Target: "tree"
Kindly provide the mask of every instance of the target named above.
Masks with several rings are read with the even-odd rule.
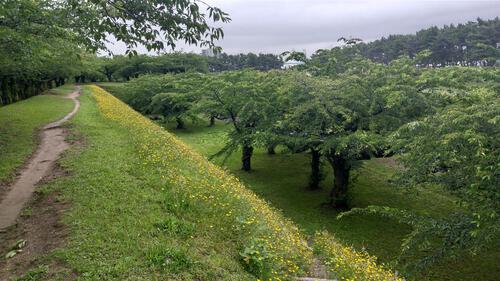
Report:
[[[293,61],[291,60],[302,62],[306,62],[307,60],[306,54],[302,52],[290,51],[286,51],[282,53],[281,52],[280,57],[286,61]]]
[[[197,112],[195,106],[201,98],[203,86],[205,85],[206,77],[204,74],[192,72],[187,73],[171,74],[160,75],[156,74],[144,75],[127,83],[127,87],[125,87],[124,93],[119,96],[123,100],[136,110],[144,114],[159,115],[169,120],[175,120],[177,124],[178,129],[185,129],[185,118],[190,117],[194,119]]]
[[[185,129],[185,123],[183,119],[190,108],[192,103],[191,97],[185,93],[161,93],[152,97],[149,111],[154,114],[160,114],[167,118],[174,118],[177,123],[176,129]]]
[[[465,249],[476,252],[485,247],[494,239],[498,239],[500,202],[500,175],[499,164],[500,130],[498,124],[500,113],[500,104],[498,100],[498,93],[482,88],[470,92],[455,103],[447,107],[436,115],[432,115],[420,121],[410,123],[400,129],[395,137],[399,140],[396,148],[401,155],[400,159],[405,168],[398,177],[398,183],[408,188],[423,187],[430,185],[440,185],[460,200],[461,211],[438,220],[411,214],[405,214],[413,218],[415,227],[405,243],[401,257],[421,255],[416,262],[408,264],[410,269],[421,269],[443,258],[455,256]],[[385,210],[386,215],[401,219],[397,210]]]
[[[192,0],[175,0],[171,1],[157,0],[145,2],[140,0],[124,1],[87,1],[67,0],[53,7],[64,12],[67,20],[59,26],[73,31],[80,42],[92,50],[107,49],[104,43],[108,34],[126,44],[128,52],[134,53],[133,49],[139,44],[143,45],[149,50],[162,50],[168,47],[175,47],[177,41],[184,41],[189,44],[196,44],[202,46],[214,47],[214,41],[224,36],[221,27],[213,27],[210,22],[226,22],[231,21],[227,14],[218,8],[206,4],[202,1]]]
[[[403,241],[398,259],[408,271],[417,271],[445,258],[462,257],[464,249],[474,253],[490,245],[492,241],[497,241],[500,222],[498,218],[500,193],[498,188],[500,176],[498,166],[499,156],[498,152],[500,131],[497,123],[500,110],[498,99],[498,70],[475,68],[458,68],[427,69],[422,72],[404,67],[415,64],[400,58],[395,64],[384,72],[388,77],[379,93],[384,97],[387,110],[381,111],[382,116],[387,114],[392,118],[382,120],[401,120],[388,126],[390,150],[397,154],[402,168],[393,182],[411,192],[417,188],[422,189],[441,187],[458,199],[459,210],[436,218],[382,206],[372,206],[362,209],[354,209],[342,215],[374,213],[397,220],[402,223],[412,226],[412,231]],[[398,93],[396,89],[407,89],[406,93]],[[406,75],[394,75],[397,69]],[[387,122],[378,122],[376,128]],[[404,81],[412,81],[401,87]],[[404,80],[399,82],[398,76]],[[421,105],[415,106],[416,101]]]
[[[149,50],[159,51],[167,47],[175,47],[175,42],[181,40],[191,44],[214,47],[214,41],[223,36],[222,28],[212,26],[218,22],[226,22],[230,20],[225,12],[196,0],[152,1],[80,1],[72,0],[56,1],[2,0],[0,12],[0,61],[2,65],[0,72],[1,104],[7,104],[39,93],[55,85],[60,85],[70,77],[75,77],[79,81],[103,79],[103,72],[109,80],[116,71],[109,67],[102,69],[99,61],[92,60],[91,65],[81,59],[86,56],[86,51],[106,50],[105,43],[108,35],[126,44],[128,54],[136,54],[133,48],[142,43]],[[133,68],[122,70],[126,79],[139,76],[140,72]],[[186,66],[181,72],[198,66]]]
[[[264,135],[265,130],[269,127],[272,121],[269,118],[270,114],[275,108],[271,102],[275,95],[274,84],[265,82],[265,74],[249,70],[244,71],[226,72],[212,76],[210,81],[204,89],[206,94],[218,108],[224,112],[233,126],[233,130],[229,134],[228,142],[225,147],[213,156],[225,155],[228,156],[237,149],[241,147],[242,153],[242,170],[247,171],[251,171],[251,160],[255,146],[263,143]]]
[[[308,187],[312,190],[318,189],[323,176],[321,169],[321,161],[320,146],[322,142],[321,136],[327,125],[331,121],[328,114],[323,109],[316,98],[316,94],[321,86],[321,82],[319,78],[312,77],[303,72],[295,71],[291,71],[285,76],[281,90],[283,94],[279,95],[280,106],[284,111],[282,118],[277,125],[276,133],[280,135],[280,142],[285,144],[292,152],[301,152],[309,150],[311,154],[311,173]]]
[[[307,63],[309,69],[322,75],[343,72],[345,59],[358,55],[380,63],[388,64],[402,56],[413,58],[423,51],[428,50],[432,52],[419,65],[428,66],[477,65],[493,66],[500,57],[496,45],[500,40],[500,19],[496,18],[489,20],[482,20],[472,21],[465,24],[453,25],[446,25],[441,28],[435,26],[421,30],[411,35],[392,35],[367,43],[361,43],[355,38],[339,38],[349,46],[336,47],[329,50],[318,50]]]

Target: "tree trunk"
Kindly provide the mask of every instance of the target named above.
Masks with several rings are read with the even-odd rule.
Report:
[[[10,90],[12,99],[12,103],[13,102],[19,101],[18,89],[17,84],[15,80],[11,78],[9,82],[10,86]]]
[[[4,84],[4,80],[2,79],[0,79],[0,105],[3,105],[7,103],[4,100],[5,97],[3,88]]]
[[[177,124],[176,129],[183,129],[185,128],[185,124],[183,120],[181,119],[183,118],[177,117],[176,120]]]
[[[270,145],[268,145],[267,148],[267,154],[270,155],[274,155],[276,154],[275,149],[276,145],[272,144]]]
[[[309,189],[314,190],[320,189],[319,188],[319,184],[322,178],[320,163],[320,158],[321,156],[319,151],[315,149],[311,149],[311,173],[309,185]]]
[[[252,146],[248,146],[244,145],[242,151],[242,170],[246,171],[250,171],[251,169],[251,159],[253,152],[253,148]]]
[[[333,168],[334,176],[334,184],[330,194],[330,200],[329,204],[334,207],[339,208],[343,208],[347,207],[347,195],[351,165],[350,165],[349,161],[339,156],[332,156],[327,158]]]
[[[210,116],[209,123],[209,127],[213,127],[215,124],[215,116]]]

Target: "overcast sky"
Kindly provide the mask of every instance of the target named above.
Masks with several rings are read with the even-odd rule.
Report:
[[[225,37],[217,43],[227,53],[268,52],[278,54],[287,50],[306,51],[308,55],[320,48],[330,48],[336,45],[337,40],[340,36],[361,38],[365,41],[371,41],[392,34],[408,34],[433,25],[441,26],[452,23],[464,23],[480,17],[484,19],[490,19],[500,16],[500,0],[378,0],[205,0],[210,4],[216,6],[229,13],[232,20],[229,24],[223,25]],[[199,48],[180,44],[178,50],[200,52]],[[109,47],[116,53],[124,53],[124,47],[120,43]]]

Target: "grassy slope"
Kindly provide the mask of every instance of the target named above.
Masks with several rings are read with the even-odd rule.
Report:
[[[232,155],[225,164],[229,169],[258,194],[270,202],[303,228],[306,232],[311,233],[317,230],[326,229],[347,244],[351,244],[358,248],[365,248],[372,254],[377,256],[383,261],[388,262],[398,253],[401,240],[410,230],[408,226],[386,219],[374,216],[358,216],[337,220],[335,211],[323,209],[319,206],[327,198],[329,183],[333,181],[329,175],[323,182],[323,190],[314,192],[305,190],[309,166],[309,156],[305,154],[296,155],[288,154],[267,155],[261,150],[257,150],[253,162],[254,172],[246,173],[241,171],[239,155]],[[388,184],[388,180],[394,170],[381,159],[365,161],[357,171],[358,176],[350,194],[353,207],[362,207],[373,205],[382,205],[412,210],[422,214],[438,216],[448,213],[455,208],[454,201],[437,190],[435,192],[421,191],[417,196],[406,193]],[[495,262],[500,256],[494,249],[482,254],[480,258],[466,258],[456,262],[447,263],[437,266],[423,278],[437,280],[496,280],[499,270]],[[213,129],[200,124],[183,131],[176,131],[171,128],[180,138],[205,155],[211,155],[219,149],[227,127],[221,124]],[[329,166],[325,166],[323,170],[327,172]]]
[[[83,280],[191,280],[198,278],[209,280],[221,279],[228,280],[249,280],[250,276],[245,272],[233,253],[226,253],[224,244],[215,244],[209,240],[200,238],[192,249],[186,248],[186,235],[192,235],[192,226],[165,210],[166,195],[159,191],[159,187],[166,185],[150,170],[145,170],[127,129],[101,116],[97,108],[95,100],[89,96],[88,88],[84,87],[84,95],[80,98],[82,105],[79,112],[71,122],[73,126],[73,139],[81,139],[82,147],[73,147],[60,164],[71,173],[70,177],[61,178],[44,187],[45,192],[60,191],[62,198],[71,202],[72,208],[64,219],[72,231],[67,246],[55,252],[51,257],[66,264]],[[220,248],[221,253],[199,252],[212,248]],[[206,260],[213,253],[213,260]],[[207,262],[212,264],[207,268]]]
[[[73,101],[59,97],[47,95],[41,95],[9,105],[0,108],[0,181],[8,180],[12,178],[14,170],[20,166],[25,160],[33,152],[37,142],[36,129],[44,125],[61,118],[71,110],[73,106]]]

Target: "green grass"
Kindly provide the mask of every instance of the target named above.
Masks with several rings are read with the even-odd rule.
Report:
[[[81,98],[81,109],[71,121],[73,134],[72,139],[79,139],[83,146],[71,148],[60,162],[61,166],[71,173],[70,177],[60,178],[44,187],[44,193],[57,191],[64,200],[71,203],[71,208],[65,216],[64,221],[70,229],[70,235],[66,246],[49,255],[47,265],[51,264],[50,260],[54,259],[70,268],[82,280],[251,280],[250,276],[245,271],[231,249],[232,240],[222,243],[216,239],[209,239],[202,234],[205,230],[165,209],[174,202],[162,190],[168,189],[163,180],[149,169],[145,169],[128,129],[101,116],[94,99],[89,96],[89,88],[83,87],[84,94]]]
[[[13,178],[15,169],[22,165],[27,158],[32,154],[37,144],[37,129],[66,115],[73,108],[73,101],[55,96],[45,95],[41,95],[9,105],[0,108],[0,181],[8,181]]]
[[[399,251],[401,240],[411,229],[392,220],[371,215],[361,215],[348,217],[338,220],[336,210],[322,208],[320,204],[326,201],[332,179],[329,166],[325,165],[323,169],[328,175],[322,183],[322,191],[310,191],[306,189],[309,171],[309,154],[301,154],[279,153],[275,155],[268,155],[261,149],[257,149],[252,159],[253,171],[249,173],[240,170],[240,154],[235,152],[224,165],[234,174],[238,176],[248,187],[267,200],[295,222],[307,233],[312,233],[318,230],[326,229],[346,244],[351,245],[358,249],[363,248],[384,262],[391,262]],[[354,174],[356,178],[349,195],[352,207],[365,207],[369,205],[381,205],[410,210],[419,213],[437,217],[445,215],[456,209],[453,198],[448,196],[438,189],[432,190],[421,190],[416,194],[407,192],[387,182],[395,171],[383,158],[360,162]],[[459,261],[447,262],[436,266],[417,279],[446,280],[495,280],[499,272],[496,262],[500,258],[500,254],[494,248],[474,258],[466,256]],[[187,130],[175,130],[171,127],[168,128],[187,143],[204,155],[212,155],[222,147],[225,134],[229,127],[220,123],[212,129],[203,124],[191,125]],[[222,164],[220,160],[215,159],[215,163]]]
[[[73,84],[65,84],[61,86],[56,88],[50,89],[49,92],[54,94],[61,95],[65,95],[70,93],[74,91],[75,89],[75,85]]]

